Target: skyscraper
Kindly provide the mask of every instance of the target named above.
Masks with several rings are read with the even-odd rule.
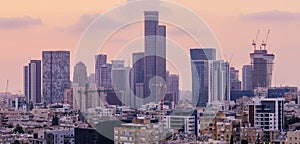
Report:
[[[112,70],[112,64],[107,64],[109,63],[102,65],[100,71],[101,71],[100,76],[101,76],[100,79],[100,88],[103,88],[105,90],[111,90],[112,88],[112,78],[111,74]]]
[[[167,90],[165,98],[167,97],[167,100],[172,101],[176,104],[178,104],[179,98],[179,75],[173,74],[169,75],[167,77],[166,83],[167,81]]]
[[[211,79],[209,80],[211,92],[210,93],[211,95],[209,101],[210,103],[216,101],[229,101],[230,99],[230,72],[229,63],[223,60],[214,60],[210,65],[211,67],[209,68],[210,72],[210,77]]]
[[[272,77],[273,65],[273,61],[275,57],[274,54],[269,54],[267,50],[265,49],[263,50],[256,50],[252,53],[250,55],[252,67],[252,88],[261,87],[271,87],[272,85]]]
[[[27,100],[28,101],[32,102],[33,104],[40,103],[41,103],[41,60],[30,60],[30,63],[26,66],[24,66],[24,93]]]
[[[230,67],[230,82],[231,90],[241,90],[241,81],[239,79],[239,71],[233,67]]]
[[[229,63],[225,61],[221,60],[216,60],[216,49],[210,48],[205,49],[190,49],[191,62],[192,74],[192,97],[193,105],[197,107],[206,107],[207,104],[214,101],[220,101],[229,100],[230,92],[229,69]]]
[[[132,75],[130,76],[134,77],[132,79],[131,89],[132,89],[134,94],[136,94],[134,95],[141,98],[144,96],[142,95],[137,95],[137,86],[135,85],[139,84],[143,84],[144,82],[144,53],[142,52],[138,53],[133,53],[132,59],[133,63],[132,69],[131,71]]]
[[[81,62],[78,62],[74,67],[73,79],[73,83],[78,83],[80,87],[84,87],[88,82],[88,80],[86,68],[85,64]]]
[[[160,95],[160,90],[161,88],[164,84],[166,80],[166,59],[165,61],[166,55],[166,26],[162,25],[159,25],[158,16],[158,12],[156,11],[145,11],[144,14],[145,20],[144,25],[145,45],[144,78],[144,89],[145,103],[158,101],[159,100],[158,96]]]
[[[107,55],[101,54],[95,56],[95,62],[96,60],[95,65],[95,82],[97,87],[99,88],[101,85],[101,67],[107,63]]]
[[[130,92],[129,78],[129,74],[130,68],[124,66],[125,61],[121,60],[113,60],[112,63],[112,82],[113,88],[116,93],[116,96],[121,100],[123,104],[133,107],[135,100],[130,97],[131,91]]]
[[[252,87],[252,66],[250,65],[244,65],[242,69],[242,86],[243,90],[250,90],[254,89]]]
[[[64,89],[70,88],[70,52],[68,51],[43,51],[42,53],[43,73],[43,101],[47,104],[59,103],[63,103],[64,95]]]

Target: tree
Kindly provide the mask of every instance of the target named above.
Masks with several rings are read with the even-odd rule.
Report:
[[[298,126],[293,130],[295,131],[296,130],[300,130],[300,126]]]
[[[52,126],[57,125],[59,125],[59,118],[56,116],[54,116],[52,120]]]
[[[248,144],[248,141],[244,139],[241,141],[241,144]]]
[[[17,140],[15,140],[13,144],[19,144],[21,143]]]
[[[9,123],[8,128],[13,128],[13,126],[14,125],[10,124]]]
[[[233,136],[231,136],[230,140],[230,144],[234,144]]]
[[[24,133],[23,127],[18,124],[17,124],[15,128],[13,129],[13,133],[17,133],[22,134]]]

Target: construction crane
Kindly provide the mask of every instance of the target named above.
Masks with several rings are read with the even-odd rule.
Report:
[[[258,29],[255,40],[252,41],[252,44],[254,48],[255,51],[256,49],[256,41],[257,43],[258,36],[260,32],[260,30]]]
[[[6,85],[4,96],[2,99],[2,103],[6,103],[6,99],[9,99],[7,98],[8,92],[9,80],[7,80]]]
[[[265,51],[266,49],[267,41],[269,36],[270,30],[270,28],[267,33],[266,38],[267,39],[263,40],[261,45],[264,49]]]

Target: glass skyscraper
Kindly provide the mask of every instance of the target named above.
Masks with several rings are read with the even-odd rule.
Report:
[[[107,55],[100,54],[95,56],[95,62],[96,60],[95,65],[95,82],[97,87],[100,88],[101,86],[101,69],[102,69],[101,67],[107,63]]]
[[[157,102],[159,99],[160,92],[163,85],[165,85],[166,77],[166,26],[162,25],[159,25],[158,15],[158,11],[145,11],[144,14],[145,21],[144,24],[145,46],[144,79],[144,91],[145,103],[152,102]]]
[[[193,105],[196,107],[206,107],[208,103],[216,101],[224,101],[229,100],[230,92],[229,68],[229,63],[223,60],[216,60],[216,49],[209,48],[205,49],[199,49],[190,49],[191,62],[192,74],[192,95]]]

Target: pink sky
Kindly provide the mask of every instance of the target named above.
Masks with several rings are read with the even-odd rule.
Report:
[[[68,0],[60,1],[40,0],[28,0],[24,1],[13,0],[1,2],[0,9],[0,45],[1,49],[0,64],[1,68],[0,75],[0,91],[5,91],[6,80],[10,80],[9,91],[17,94],[19,90],[23,91],[23,84],[22,67],[31,59],[41,59],[41,54],[42,50],[69,50],[73,54],[82,33],[87,26],[97,15],[126,2],[126,0],[101,0],[96,1]],[[300,30],[299,26],[300,22],[300,2],[297,0],[289,0],[285,1],[275,0],[249,0],[245,1],[237,0],[229,0],[225,1],[213,0],[209,1],[201,0],[174,0],[179,4],[193,11],[205,20],[217,37],[223,49],[225,56],[229,59],[232,55],[232,65],[241,70],[242,65],[250,63],[249,54],[252,50],[251,41],[255,37],[257,29],[261,30],[260,38],[265,38],[267,29],[271,29],[268,45],[268,50],[276,56],[275,60],[274,85],[278,86],[282,85],[299,86],[300,82],[298,76],[300,69],[298,63],[298,59],[300,56],[299,44]]]

